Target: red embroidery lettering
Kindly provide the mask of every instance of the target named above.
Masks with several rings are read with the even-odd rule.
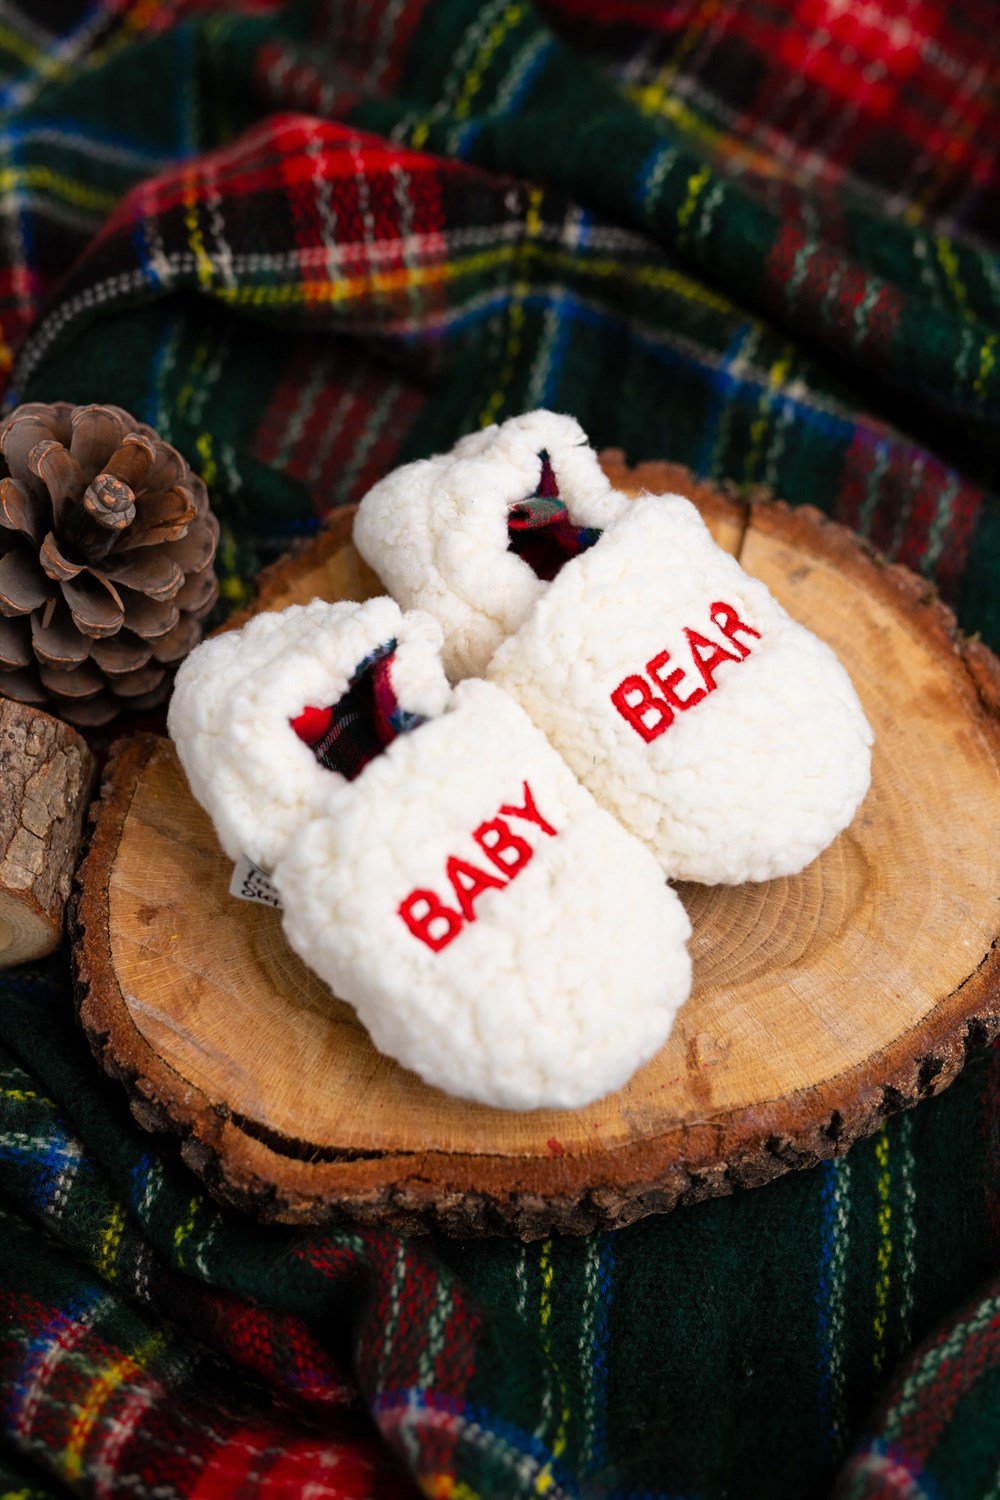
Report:
[[[726,651],[715,642],[686,627],[684,633],[688,641],[693,659],[703,678],[709,691],[714,690],[717,685],[712,674],[725,661],[739,661],[742,657]]]
[[[529,843],[511,830],[509,824],[501,817],[497,817],[480,825],[473,833],[473,838],[494,865],[512,879],[530,860],[533,852]],[[492,835],[492,842],[486,841]]]
[[[475,902],[487,890],[505,888],[532,859],[534,851],[529,842],[511,829],[505,818],[517,818],[536,827],[545,835],[554,837],[558,831],[539,811],[527,781],[523,785],[523,806],[502,805],[497,816],[480,824],[470,836],[505,879],[453,855],[446,860],[445,872],[454,893],[459,909],[444,904],[434,891],[424,888],[413,890],[397,909],[410,932],[436,953],[446,947],[467,923],[476,920]]]
[[[526,780],[523,785],[524,806],[502,805],[499,812],[509,817],[515,817],[538,826],[542,832],[550,836],[555,836],[557,830],[539,813],[529,786]]]
[[[744,645],[735,638],[741,632],[756,639],[761,639],[760,633],[741,620],[732,606],[720,601],[711,605],[710,614],[713,622],[732,643],[740,653],[741,658],[745,659],[750,653],[750,647]]]
[[[464,924],[460,913],[442,903],[434,891],[426,889],[416,889],[400,904],[398,911],[411,933],[422,941],[435,953],[446,947],[458,933]]]
[[[618,712],[647,743],[653,741],[669,727],[673,720],[673,713],[665,700],[652,692],[644,678],[633,675],[624,679],[612,692],[611,701]],[[656,716],[651,722],[647,722],[647,716],[652,711]]]
[[[491,888],[502,889],[506,882],[479,868],[455,857],[449,857],[446,867],[446,872],[465,918],[469,921],[475,920],[474,902],[485,891]]]
[[[683,699],[677,692],[677,684],[688,680],[682,668],[676,668],[665,678],[660,675],[662,668],[670,659],[669,652],[663,651],[647,663],[646,671],[651,680],[660,687],[666,700],[673,708],[683,711],[700,702],[706,695],[706,688],[697,687]]]
[[[751,646],[736,638],[740,635],[761,639],[760,633],[741,619],[733,607],[723,602],[715,602],[710,607],[711,621],[735,649],[728,651],[717,641],[687,627],[683,630],[693,662],[704,682],[704,687],[695,687],[683,668],[675,667],[664,676],[664,669],[671,660],[671,654],[665,649],[648,661],[645,668],[648,679],[663,693],[661,698],[642,675],[632,674],[619,683],[610,694],[611,702],[623,719],[648,743],[659,737],[674,721],[675,711],[684,711],[695,706],[718,687],[714,675],[726,660],[738,663],[750,656]],[[692,689],[682,696],[678,689],[682,682]]]

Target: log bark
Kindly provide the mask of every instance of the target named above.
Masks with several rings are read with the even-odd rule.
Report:
[[[799,877],[739,888],[680,887],[693,924],[694,990],[666,1046],[620,1093],[584,1110],[516,1115],[472,1106],[434,1091],[377,1053],[349,1007],[337,1000],[286,946],[278,913],[228,897],[230,868],[166,741],[150,737],[125,742],[110,768],[76,902],[76,977],[80,1018],[105,1069],[124,1082],[141,1123],[180,1134],[184,1157],[222,1199],[269,1219],[316,1224],[346,1218],[411,1231],[435,1227],[459,1234],[586,1232],[757,1183],[843,1152],[892,1113],[948,1086],[968,1056],[1000,1033],[1000,951],[995,897],[1000,881],[1000,665],[981,644],[965,640],[924,580],[891,565],[821,514],[709,486],[669,464],[626,469],[620,455],[607,454],[604,463],[623,489],[688,492],[721,543],[767,584],[789,611],[832,644],[852,675],[877,735],[872,789],[851,829]],[[274,608],[313,597],[365,597],[379,588],[350,545],[350,515],[340,513],[324,536],[267,575],[256,607]]]
[[[43,712],[9,700],[0,700],[0,968],[38,958],[54,950],[61,938],[65,908],[80,847],[83,817],[88,802],[94,762],[84,740],[73,728]]]

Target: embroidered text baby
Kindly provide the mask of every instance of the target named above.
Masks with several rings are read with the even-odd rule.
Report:
[[[480,824],[470,835],[494,869],[490,870],[454,856],[447,858],[445,872],[457,902],[457,908],[444,904],[434,890],[419,888],[412,891],[398,907],[399,914],[411,932],[435,952],[439,952],[456,937],[466,922],[476,921],[475,902],[487,889],[499,889],[509,884],[531,860],[534,850],[526,839],[513,831],[508,820],[516,819],[538,828],[542,834],[552,837],[558,832],[538,811],[529,784],[523,783],[523,806],[502,804],[497,816]]]

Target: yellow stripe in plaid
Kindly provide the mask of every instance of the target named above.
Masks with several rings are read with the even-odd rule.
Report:
[[[0,194],[25,189],[44,189],[78,207],[89,208],[99,212],[108,212],[118,200],[118,194],[79,183],[46,167],[36,166],[32,167],[6,167],[0,171]]]
[[[30,43],[24,36],[5,24],[0,24],[0,52],[5,52],[34,68],[42,68],[46,60],[46,54],[42,49]]]
[[[468,276],[487,272],[522,257],[546,271],[571,271],[582,280],[587,277],[608,281],[624,280],[650,289],[671,293],[723,314],[736,313],[733,303],[669,267],[646,264],[631,265],[608,257],[581,261],[568,251],[535,240],[517,245],[508,245],[462,257],[439,265],[381,271],[331,281],[285,284],[276,286],[212,287],[213,294],[226,303],[262,306],[297,305],[311,302],[347,303],[366,293],[379,294],[447,284]]]
[[[14,1089],[4,1089],[0,1091],[0,1096],[12,1102],[29,1102],[34,1101],[55,1109],[55,1103],[46,1096],[32,1090]]]
[[[890,1200],[891,1182],[889,1138],[887,1128],[883,1126],[876,1143],[876,1159],[879,1169],[877,1181],[878,1207],[877,1223],[880,1240],[876,1256],[875,1311],[873,1332],[875,1343],[873,1359],[875,1369],[878,1373],[884,1365],[889,1299],[891,1285],[890,1272],[893,1250],[891,1234],[892,1214]]]
[[[122,1383],[143,1372],[147,1364],[167,1343],[165,1332],[156,1332],[140,1345],[134,1355],[123,1356],[113,1362],[93,1381],[87,1394],[81,1401],[62,1454],[61,1470],[64,1478],[71,1484],[80,1478],[84,1468],[83,1457],[88,1438],[106,1403]]]
[[[510,385],[522,347],[525,318],[524,299],[529,289],[527,283],[520,278],[514,287],[510,306],[508,339],[498,383],[480,415],[480,426],[487,427],[496,419],[503,405],[504,393]],[[541,211],[542,193],[534,187],[529,193],[528,209],[525,222],[525,240],[519,247],[510,247],[515,250],[519,261],[527,261],[530,257],[533,239],[542,228]]]
[[[770,420],[770,411],[775,393],[784,385],[794,357],[794,348],[787,344],[782,353],[769,370],[767,386],[762,390],[757,415],[750,427],[750,445],[745,463],[745,475],[748,480],[756,477]]]
[[[708,166],[704,166],[689,178],[685,200],[678,212],[677,218],[678,228],[680,232],[679,242],[683,244],[686,239],[689,225],[700,196],[711,176]]]
[[[198,218],[198,197],[196,180],[192,175],[185,179],[183,195],[184,213],[184,222],[188,237],[188,243],[195,257],[199,286],[210,287],[213,278],[214,268],[206,250]]]
[[[951,242],[943,236],[938,236],[933,239],[936,253],[945,275],[946,283],[952,295],[956,308],[966,316],[970,315],[967,292],[960,275],[958,260]]]
[[[125,1208],[119,1201],[113,1204],[107,1226],[102,1237],[97,1257],[97,1269],[104,1279],[110,1281],[116,1280],[116,1265],[117,1255],[126,1223]]]
[[[524,5],[515,3],[508,7],[491,29],[480,48],[464,81],[461,93],[453,111],[457,120],[465,120],[470,116],[472,102],[482,86],[484,73],[509,32],[524,19],[526,13]]]
[[[451,1474],[440,1473],[424,1477],[421,1481],[421,1487],[430,1500],[480,1500],[479,1492],[463,1481],[455,1480]]]
[[[994,333],[986,336],[981,346],[979,354],[979,370],[974,383],[974,389],[977,395],[981,397],[985,394],[985,383],[992,371],[996,362],[996,351],[1000,337]]]
[[[190,1199],[187,1219],[177,1224],[174,1231],[174,1247],[177,1254],[177,1261],[179,1265],[184,1265],[184,1244],[192,1233],[197,1216],[201,1201],[197,1195]]]
[[[554,1269],[552,1257],[553,1241],[547,1240],[542,1243],[539,1265],[541,1276],[541,1288],[539,1309],[542,1349],[560,1388],[560,1412],[552,1448],[553,1459],[559,1459],[566,1450],[568,1427],[571,1416],[567,1393],[558,1368],[551,1339],[550,1328],[552,1313],[552,1289],[554,1278]],[[554,1483],[551,1462],[547,1462],[535,1479],[535,1492],[544,1496]]]

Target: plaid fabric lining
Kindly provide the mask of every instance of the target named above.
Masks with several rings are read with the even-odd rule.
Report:
[[[402,709],[396,696],[391,675],[398,642],[394,639],[377,648],[359,664],[351,678],[347,690],[335,705],[320,709],[311,706],[290,723],[297,734],[309,745],[320,764],[351,781],[400,734],[409,732],[426,722],[426,717]]]
[[[542,581],[552,581],[566,561],[591,547],[599,538],[601,530],[575,526],[571,520],[566,505],[559,497],[558,483],[548,454],[544,451],[539,455],[541,466],[539,484],[533,496],[511,508],[508,515],[509,549],[525,560]]]

